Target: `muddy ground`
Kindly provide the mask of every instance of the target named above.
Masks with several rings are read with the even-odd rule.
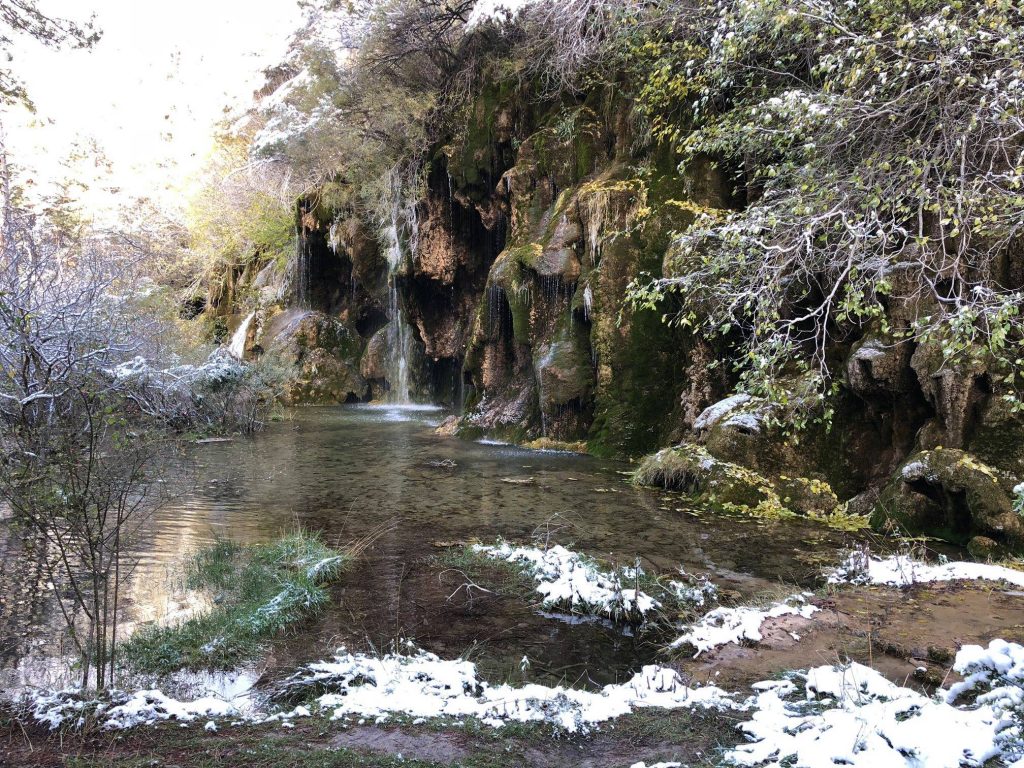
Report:
[[[172,722],[121,733],[55,734],[7,711],[0,719],[0,766],[180,766],[184,768],[300,766],[464,766],[468,768],[511,766],[617,768],[641,761],[673,760],[692,766],[715,766],[723,750],[743,738],[735,726],[744,719],[743,713],[664,711],[651,709],[613,721],[586,735],[566,736],[548,726],[510,724],[498,730],[469,722],[463,726],[415,725],[348,725],[317,718],[296,721],[293,730],[276,723],[257,726],[221,726],[217,733],[206,733],[201,723],[183,726]],[[812,598],[821,610],[808,619],[785,617],[762,624],[763,641],[747,647],[728,646],[695,658],[665,658],[696,682],[712,682],[729,690],[746,691],[751,683],[777,676],[785,671],[850,659],[874,666],[895,682],[928,691],[952,679],[950,669],[956,650],[964,644],[985,643],[996,637],[1024,643],[1024,593],[983,583],[919,585],[906,590],[878,587],[846,587]]]

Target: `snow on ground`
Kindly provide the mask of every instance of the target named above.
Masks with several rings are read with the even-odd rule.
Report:
[[[645,616],[661,606],[659,601],[640,590],[622,586],[636,580],[638,568],[624,568],[614,572],[601,571],[591,560],[560,545],[541,549],[533,547],[515,547],[505,541],[495,546],[473,545],[473,551],[523,567],[536,582],[536,591],[542,595],[542,604],[547,607],[561,607],[569,610],[618,618],[625,616]]]
[[[828,581],[832,584],[844,583],[888,585],[903,587],[918,583],[964,580],[980,580],[1003,581],[1024,588],[1024,572],[1001,566],[970,562],[947,562],[934,565],[915,560],[908,556],[902,555],[880,558],[854,552],[838,569],[829,574]]]
[[[284,682],[277,691],[280,696],[307,699],[308,705],[271,715],[242,715],[230,703],[210,697],[180,703],[155,690],[113,695],[109,704],[97,705],[69,692],[37,696],[30,707],[36,719],[53,727],[80,725],[84,712],[93,711],[101,728],[119,729],[171,719],[202,723],[213,732],[219,721],[278,723],[290,728],[292,719],[317,713],[339,721],[352,717],[383,723],[395,716],[448,719],[460,723],[469,716],[496,728],[510,722],[546,722],[571,733],[586,732],[601,724],[644,707],[713,709],[747,713],[749,718],[738,726],[746,741],[724,751],[724,764],[754,767],[830,768],[840,765],[868,768],[958,768],[962,766],[999,765],[1024,768],[1024,646],[995,639],[988,647],[966,646],[959,651],[953,667],[965,680],[931,696],[891,683],[873,669],[856,664],[817,667],[753,685],[754,694],[743,701],[715,686],[689,687],[672,668],[647,665],[626,683],[608,685],[598,692],[532,684],[516,687],[480,681],[474,664],[463,659],[447,660],[411,647],[409,653],[379,657],[341,652],[332,660],[310,664]]]
[[[1021,677],[1024,673],[1024,647],[995,641],[986,649],[970,645],[959,651],[954,668],[989,684],[993,691],[1003,687],[1004,673],[1016,674],[1013,695],[1001,695],[953,704],[967,690],[954,686],[950,692],[930,697],[916,691],[893,684],[872,669],[857,664],[817,667],[787,680],[756,683],[756,694],[746,705],[754,711],[751,719],[739,726],[751,741],[725,752],[725,763],[741,766],[791,766],[795,768],[823,768],[841,765],[867,768],[954,768],[985,765],[990,760],[1017,768],[1024,766],[1020,727],[1021,699]]]
[[[695,651],[695,657],[708,650],[732,643],[740,645],[746,642],[759,642],[762,638],[760,627],[767,619],[793,615],[808,618],[819,609],[806,602],[805,595],[794,595],[765,609],[745,606],[730,608],[723,607],[712,610],[691,626],[671,644],[672,648],[692,647]]]
[[[123,729],[170,719],[187,722],[198,719],[221,718],[237,716],[239,712],[232,703],[213,697],[202,697],[193,701],[183,702],[167,696],[158,690],[144,690],[133,693],[113,692],[109,701],[99,702],[83,698],[77,691],[69,690],[55,693],[37,695],[31,703],[30,708],[36,720],[47,725],[52,729],[63,726],[82,727],[88,718],[94,717],[104,729]]]
[[[456,718],[473,717],[496,728],[508,722],[548,722],[568,732],[585,732],[595,725],[629,713],[640,707],[658,707],[668,709],[699,707],[723,709],[737,707],[730,694],[714,686],[689,687],[673,669],[648,664],[627,683],[609,685],[597,692],[533,684],[515,687],[505,684],[493,686],[478,678],[475,664],[465,660],[443,660],[433,654],[419,651],[411,655],[391,654],[381,657],[340,652],[333,661],[311,664],[283,684],[283,691],[292,697],[306,691],[329,691],[316,697],[316,706],[336,720],[351,716],[374,719],[378,724],[397,714],[418,718]]]

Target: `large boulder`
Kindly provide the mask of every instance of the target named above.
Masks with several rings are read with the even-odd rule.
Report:
[[[882,395],[900,395],[911,391],[915,383],[913,371],[910,366],[912,350],[908,342],[889,342],[879,336],[869,335],[854,345],[846,364],[846,383],[850,390],[863,397]]]
[[[359,365],[363,344],[358,334],[340,320],[321,312],[301,310],[290,310],[273,317],[264,335],[267,354],[291,369],[292,373],[285,387],[284,399],[290,404],[327,404],[365,400],[369,393],[367,382],[360,374]]]
[[[1024,549],[1024,519],[1014,508],[1012,498],[1013,480],[963,450],[940,448],[915,453],[900,469],[882,491],[872,521],[874,528],[929,535],[966,545],[978,537],[983,537],[1013,549]]]
[[[986,361],[979,356],[955,361],[946,360],[939,342],[927,342],[918,346],[911,359],[911,365],[916,374],[921,390],[937,416],[937,426],[941,433],[938,440],[942,445],[953,448],[963,448],[980,410],[984,406],[992,392],[992,382],[988,373]]]
[[[771,483],[755,472],[715,458],[702,447],[694,444],[682,444],[676,447],[664,449],[644,459],[634,474],[633,480],[636,485],[657,486],[698,496],[706,502],[727,508],[734,507],[755,508],[776,498]]]

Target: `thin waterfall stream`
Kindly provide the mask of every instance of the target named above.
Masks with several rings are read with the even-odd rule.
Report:
[[[388,360],[389,401],[394,404],[411,404],[410,360],[412,356],[414,341],[412,329],[406,321],[398,288],[398,274],[407,254],[410,259],[415,259],[418,242],[418,224],[415,201],[404,201],[401,176],[396,169],[391,173],[388,194],[388,205],[389,217],[382,228],[383,238],[386,244],[386,255],[388,266]]]

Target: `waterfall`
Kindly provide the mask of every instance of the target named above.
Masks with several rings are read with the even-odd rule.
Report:
[[[388,368],[389,400],[394,403],[407,404],[411,402],[410,385],[410,359],[412,355],[414,342],[413,334],[403,315],[397,282],[397,273],[403,261],[403,234],[409,254],[416,255],[418,227],[414,201],[404,201],[401,176],[397,168],[390,173],[387,196],[384,201],[388,214],[381,231],[385,242],[388,266],[389,308],[388,342],[389,352]]]
[[[255,312],[251,312],[242,322],[232,336],[228,349],[229,353],[234,357],[240,360],[244,360],[246,343],[249,328],[255,316]]]
[[[311,257],[310,250],[306,245],[304,235],[301,230],[296,233],[295,280],[294,290],[295,300],[295,306],[302,308],[311,308]]]

